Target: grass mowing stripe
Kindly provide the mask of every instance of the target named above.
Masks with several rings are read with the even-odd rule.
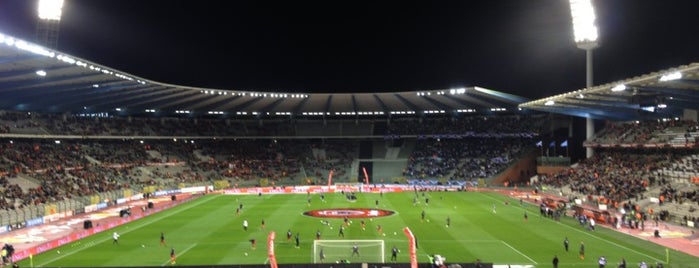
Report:
[[[453,193],[432,192],[417,196],[422,200],[429,194],[429,205],[413,206],[414,193],[388,193],[381,198],[380,194],[360,193],[356,202],[351,202],[342,194],[326,194],[326,203],[320,202],[320,195],[311,195],[312,203],[308,207],[306,195],[256,195],[242,196],[216,195],[192,201],[203,205],[174,203],[183,209],[171,207],[170,211],[181,211],[175,215],[168,212],[150,214],[150,219],[141,219],[117,228],[59,248],[63,255],[87,246],[78,254],[52,262],[52,266],[71,267],[150,266],[159,267],[169,256],[171,246],[181,255],[185,248],[198,244],[176,260],[178,265],[192,265],[269,264],[266,248],[262,245],[270,231],[278,232],[274,247],[279,264],[310,263],[314,257],[312,245],[317,230],[321,230],[323,239],[344,240],[384,240],[387,249],[395,245],[403,252],[407,252],[408,241],[401,229],[408,226],[419,240],[418,259],[420,263],[428,263],[427,255],[439,254],[451,262],[468,263],[478,259],[519,268],[548,267],[555,252],[560,259],[560,267],[579,268],[597,266],[596,258],[580,260],[575,252],[566,255],[561,242],[565,234],[573,242],[584,241],[591,256],[606,255],[612,263],[624,257],[633,265],[642,261],[657,262],[638,251],[662,259],[659,251],[648,241],[629,239],[621,233],[603,228],[591,233],[579,226],[571,217],[562,217],[561,222],[537,219],[538,206],[528,204],[524,207],[502,206],[505,201],[515,204],[512,199],[500,195],[469,192]],[[324,225],[319,218],[304,216],[303,212],[315,209],[341,210],[345,208],[374,209],[376,200],[380,200],[378,207],[397,211],[397,215],[388,217],[366,218],[367,229],[363,231],[358,218],[349,218],[355,222],[345,228],[345,239],[338,236],[338,226],[342,224],[343,218],[326,218],[331,225]],[[697,258],[678,253],[672,265],[677,268],[696,268]],[[109,240],[100,244],[97,240],[111,238],[111,231],[130,231],[119,240],[120,246],[112,246]],[[41,263],[58,256],[55,250],[34,256],[34,263]],[[168,247],[157,247],[161,231],[168,235]],[[286,239],[287,229],[300,236],[300,247],[296,248],[294,238]],[[420,214],[424,208],[432,223],[421,222]],[[409,263],[409,254],[398,254],[398,262]],[[240,216],[233,216],[240,203],[246,205]],[[246,233],[242,228],[243,219],[249,220],[250,228]],[[375,227],[383,225],[386,236],[378,234]],[[250,239],[257,239],[257,250],[251,249]],[[137,226],[155,218],[160,220],[139,228]],[[603,239],[618,243],[634,250],[621,248]],[[451,227],[445,227],[445,219],[451,215]],[[529,214],[529,221],[522,218],[524,208]],[[19,265],[31,267],[27,259]],[[267,224],[263,230],[260,225],[262,218]],[[492,213],[493,204],[497,205],[497,214]],[[591,239],[590,235],[597,236],[602,239]],[[390,256],[390,249],[385,251],[386,256]],[[580,229],[571,233],[570,228]]]
[[[144,217],[138,220],[143,220],[148,219],[148,221],[140,222],[140,224],[133,226],[136,227],[122,232],[123,235],[130,232],[136,230],[160,220],[163,218],[176,214],[185,209],[188,209],[192,206],[176,206],[170,209],[161,211],[155,214]],[[40,266],[45,266],[48,264],[80,252],[95,245],[112,239],[111,235],[104,238],[98,239],[91,241],[89,245],[81,247],[74,251],[69,252],[53,258],[45,262],[37,265]],[[208,202],[219,196],[215,196],[206,201],[194,203],[188,202],[185,204],[196,204],[197,206]],[[88,237],[95,236],[99,234],[98,232]],[[110,229],[106,229],[100,233],[101,233]],[[114,228],[118,228],[118,226]],[[82,240],[86,238],[80,239]],[[125,224],[128,225],[129,223]]]
[[[514,251],[523,256],[527,259],[535,264],[539,264],[538,263],[525,254],[518,250],[513,247],[504,241],[500,240],[501,244],[502,243]]]
[[[591,234],[572,227],[570,225],[559,222],[556,222],[560,225],[562,225],[579,233],[581,233],[593,238],[597,239],[615,246],[621,248],[634,252],[638,254],[649,258],[658,262],[662,262],[664,261],[651,256],[638,251],[619,244],[600,237]],[[489,198],[498,201],[501,201],[491,196],[484,193],[479,194],[484,195]],[[523,208],[519,208],[520,210],[524,210]]]
[[[183,250],[178,254],[176,255],[179,256],[184,255],[184,253],[185,253],[196,246],[197,246],[197,243],[195,243],[191,245]],[[170,263],[170,260],[168,260],[166,261],[159,266],[164,266],[168,264],[169,261]]]

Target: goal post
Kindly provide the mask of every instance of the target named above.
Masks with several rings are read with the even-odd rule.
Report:
[[[385,247],[384,240],[314,240],[313,245],[312,256],[311,258],[313,263],[339,263],[345,261],[352,263],[385,263]],[[357,251],[355,254],[354,247],[356,246]]]

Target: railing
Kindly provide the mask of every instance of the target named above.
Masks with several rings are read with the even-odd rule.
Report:
[[[13,209],[0,210],[0,226],[9,226],[14,229],[14,228],[26,226],[29,221],[34,220],[41,217],[50,218],[45,216],[57,215],[83,208],[86,206],[102,202],[106,200],[113,202],[118,199],[125,197],[125,190],[118,190],[114,191],[106,192],[88,196],[83,196],[42,204],[25,206],[21,208]]]
[[[542,166],[570,166],[571,164],[571,158],[569,157],[537,157],[537,165]]]

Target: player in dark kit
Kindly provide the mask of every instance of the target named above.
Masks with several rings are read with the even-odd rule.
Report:
[[[339,228],[339,236],[343,238],[345,237],[344,232],[344,226],[340,225]]]
[[[395,246],[393,246],[391,253],[392,254],[391,257],[391,261],[396,262],[397,260],[397,254],[399,251],[397,247]]]
[[[580,259],[583,260],[585,259],[585,246],[583,242],[581,242],[579,251]]]
[[[289,242],[291,240],[292,236],[292,231],[289,229],[287,232],[287,242]]]
[[[297,234],[295,236],[295,247],[298,248],[300,247],[300,241],[299,234],[297,231]]]
[[[352,255],[350,256],[356,256],[354,255],[360,256],[359,252],[359,248],[357,244],[355,243],[352,248]]]
[[[316,240],[320,240],[321,236],[321,234],[320,230],[317,230],[316,235]]]
[[[170,255],[170,261],[171,265],[174,265],[176,262],[176,256],[174,248],[171,248]]]
[[[568,252],[569,250],[569,241],[567,237],[565,237],[564,242],[563,240],[565,251]]]
[[[166,246],[164,234],[165,233],[161,232],[160,239],[160,245],[162,246]]]

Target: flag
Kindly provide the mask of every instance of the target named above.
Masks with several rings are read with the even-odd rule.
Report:
[[[560,147],[567,147],[568,145],[568,141],[567,140],[563,141],[560,145]]]
[[[555,147],[556,142],[555,141],[551,141],[549,145],[549,147]]]
[[[542,147],[543,146],[543,142],[541,140],[537,142],[536,145],[538,147]]]

